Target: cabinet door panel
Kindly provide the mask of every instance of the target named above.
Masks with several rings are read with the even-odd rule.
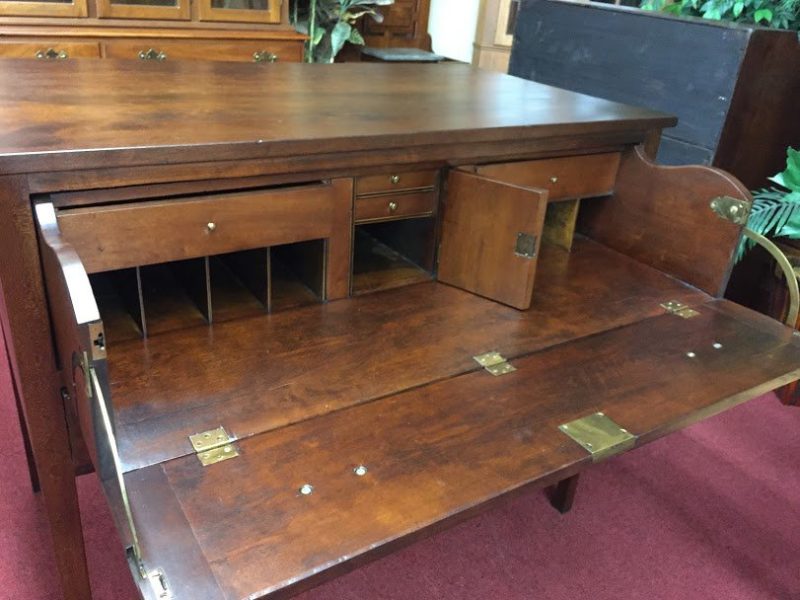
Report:
[[[547,191],[521,187],[456,170],[449,175],[447,197],[444,209],[438,272],[438,280],[520,309],[530,308],[541,235],[546,208]]]
[[[0,16],[34,16],[57,17],[86,17],[88,13],[86,0],[48,0],[38,1],[16,0],[0,0]]]
[[[98,0],[98,16],[102,18],[158,19],[181,20],[190,20],[189,0]]]
[[[281,3],[277,0],[201,0],[198,6],[199,20],[205,21],[242,22],[273,23],[281,23]]]

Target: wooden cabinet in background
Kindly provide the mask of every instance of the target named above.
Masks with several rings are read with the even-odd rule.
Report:
[[[428,26],[430,7],[430,0],[396,0],[393,5],[378,8],[384,15],[383,22],[379,23],[369,18],[364,19],[361,26],[362,32],[367,46],[380,48],[411,47],[427,50],[431,50],[431,39],[428,33]]]
[[[289,25],[288,4],[275,0],[84,0],[37,2],[22,2],[18,0],[0,0],[0,58],[25,58],[49,60],[67,60],[75,58],[104,58],[146,60],[192,60],[257,62],[302,61],[305,36],[299,34]]]

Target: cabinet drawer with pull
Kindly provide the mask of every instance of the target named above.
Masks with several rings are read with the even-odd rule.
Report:
[[[10,42],[0,42],[0,58],[25,58],[41,60],[64,60],[78,58],[100,58],[99,44],[88,42],[72,42],[50,41],[42,41]]]
[[[372,221],[397,219],[418,216],[428,216],[434,213],[436,205],[436,193],[431,192],[414,192],[410,193],[361,197],[355,200],[354,214],[355,222],[360,223]]]
[[[473,167],[476,174],[516,185],[546,189],[549,201],[606,195],[613,191],[620,160],[620,153],[604,153],[598,154],[487,165]]]
[[[58,210],[58,224],[65,239],[73,245],[88,272],[93,273],[225,253],[248,249],[315,239],[331,238],[349,218],[349,182],[341,179],[332,182],[175,199],[134,202]]]
[[[105,44],[105,54],[107,58],[162,61],[169,60],[190,60],[269,63],[274,62],[298,62],[302,60],[302,44],[294,42],[284,42],[271,40],[242,42],[238,41],[167,41],[155,39],[119,40],[110,41]]]
[[[363,176],[356,179],[356,194],[360,196],[416,189],[432,189],[436,183],[438,170],[424,170],[422,171],[388,173],[377,175]]]

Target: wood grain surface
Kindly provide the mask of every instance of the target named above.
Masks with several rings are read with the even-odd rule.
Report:
[[[197,598],[257,598],[286,595],[474,514],[503,496],[525,488],[551,484],[592,464],[587,452],[558,430],[558,425],[600,410],[636,436],[637,446],[763,393],[798,374],[800,343],[790,330],[722,300],[697,306],[701,314],[692,319],[663,315],[516,359],[514,373],[496,378],[482,370],[250,438],[239,444],[241,457],[204,469],[195,457],[186,457],[127,475],[138,499],[133,511],[147,509],[158,495],[173,493],[196,540],[191,556],[202,555],[215,582],[209,592],[201,591]],[[145,486],[136,481],[163,468],[167,481]],[[154,534],[175,522],[148,515]],[[313,486],[313,494],[301,495],[298,490],[304,483]],[[364,477],[354,475],[355,465],[367,466]]]
[[[406,153],[418,146],[513,141],[573,136],[610,135],[624,133],[630,143],[640,142],[647,130],[672,125],[676,120],[664,114],[588,97],[499,74],[480,71],[463,64],[418,65],[353,64],[323,65],[293,64],[256,65],[186,61],[103,61],[87,65],[81,61],[62,61],[58,66],[40,61],[3,61],[0,66],[0,168],[3,172],[68,171],[72,169],[270,158],[402,148]],[[48,81],[49,94],[41,96],[41,81]]]
[[[439,283],[424,283],[390,291],[259,317],[154,335],[144,344],[138,340],[108,346],[110,378],[121,454],[126,471],[190,453],[189,435],[224,425],[228,431],[241,438],[478,368],[472,356],[495,350],[511,357],[627,324],[664,312],[659,303],[674,299],[691,305],[706,300],[708,296],[637,262],[584,239],[578,239],[571,254],[557,248],[544,248],[539,265],[540,284],[530,311],[519,311]]]
[[[642,147],[637,147],[624,154],[613,196],[584,203],[578,216],[579,230],[596,240],[716,296],[724,294],[732,265],[732,257],[741,235],[741,227],[720,217],[710,209],[711,200],[718,196],[726,196],[751,202],[750,193],[736,178],[722,171],[706,166],[665,167],[656,165],[646,158]]]

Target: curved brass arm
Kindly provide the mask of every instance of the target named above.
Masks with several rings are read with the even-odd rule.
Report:
[[[713,199],[710,204],[711,209],[719,216],[736,224],[744,226],[742,230],[744,235],[767,251],[775,260],[783,272],[788,287],[790,302],[788,313],[784,322],[790,327],[795,328],[800,310],[800,287],[798,283],[798,276],[787,256],[781,251],[779,247],[766,237],[746,227],[750,211],[750,203],[736,198],[721,196]]]
[[[785,319],[785,323],[789,326],[794,328],[796,325],[800,308],[800,288],[794,268],[786,255],[781,251],[779,247],[766,237],[751,230],[746,227],[743,230],[744,235],[766,250],[775,260],[783,272],[788,287],[790,302],[788,313]]]

